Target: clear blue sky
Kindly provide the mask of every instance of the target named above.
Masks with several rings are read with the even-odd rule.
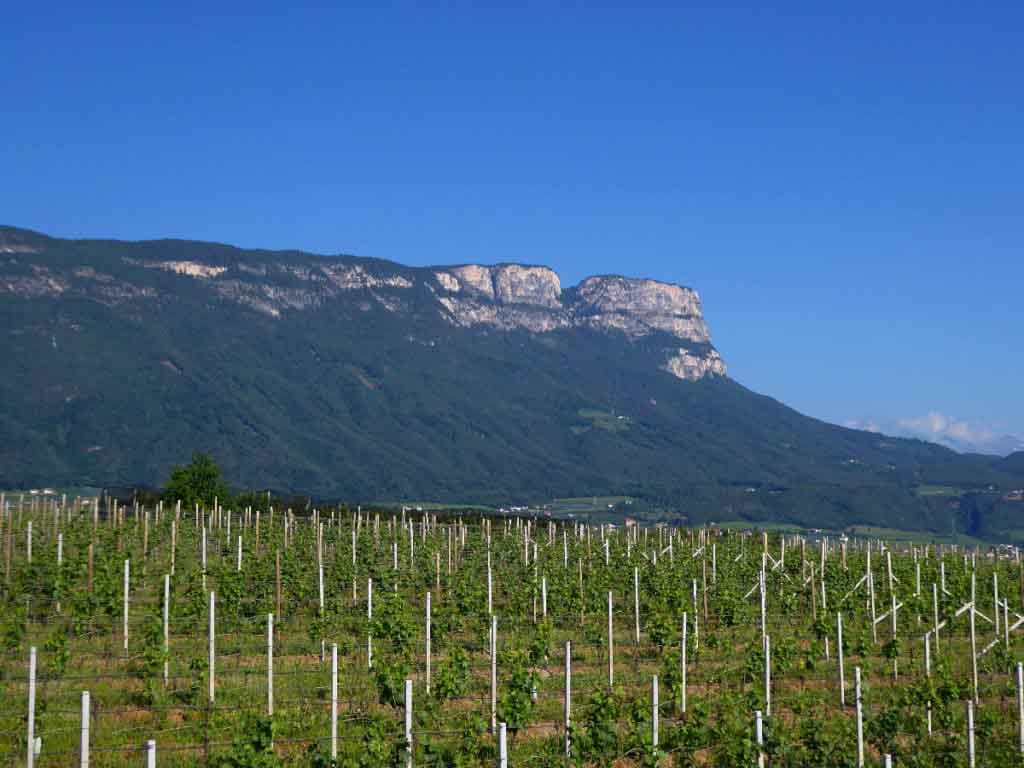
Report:
[[[642,274],[699,288],[714,336],[736,379],[813,415],[839,422],[871,419],[886,425],[940,411],[979,429],[1024,433],[1024,311],[1024,5],[1018,2],[974,4],[900,3],[707,4],[693,7],[538,3],[486,8],[469,3],[295,6],[257,1],[210,10],[206,4],[23,4],[0,25],[0,221],[63,236],[180,237],[385,257],[407,263],[525,261],[553,265],[567,286],[592,273]]]

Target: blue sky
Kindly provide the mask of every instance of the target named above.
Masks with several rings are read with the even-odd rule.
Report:
[[[907,3],[639,5],[575,4],[270,4],[25,4],[0,27],[0,169],[0,221],[63,236],[180,237],[385,257],[410,264],[515,261],[550,264],[569,285],[589,274],[615,272],[680,282],[700,289],[716,343],[739,381],[816,417],[896,428],[899,423],[966,425],[967,434],[1024,434],[1021,296],[1024,288],[1024,6],[1020,3]]]

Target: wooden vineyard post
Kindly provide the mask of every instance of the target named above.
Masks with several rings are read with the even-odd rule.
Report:
[[[90,739],[89,735],[90,721],[90,695],[89,691],[82,691],[81,698],[80,731],[79,760],[79,764],[80,768],[88,768],[89,762],[89,743]]]
[[[564,699],[564,712],[565,754],[567,757],[571,755],[571,739],[570,735],[571,725],[571,642],[566,640],[565,647]]]
[[[33,768],[35,755],[35,709],[36,687],[36,673],[37,665],[36,646],[31,646],[29,657],[28,692],[27,729],[27,753],[26,764],[27,768]]]

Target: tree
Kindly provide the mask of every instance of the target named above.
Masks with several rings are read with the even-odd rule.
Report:
[[[220,469],[209,455],[199,452],[194,452],[190,464],[175,467],[163,491],[163,499],[171,504],[179,500],[186,508],[198,503],[207,507],[212,506],[215,499],[226,500],[229,495],[229,491],[223,479]]]

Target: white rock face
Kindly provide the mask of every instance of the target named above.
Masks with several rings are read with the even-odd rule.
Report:
[[[208,279],[216,277],[227,271],[225,267],[212,266],[192,261],[165,261],[163,262],[149,262],[145,266],[153,267],[192,277]]]
[[[717,350],[712,349],[704,355],[698,355],[681,348],[674,351],[670,351],[666,361],[661,368],[680,379],[694,381],[701,379],[707,376],[727,376],[727,368]]]
[[[450,271],[461,287],[473,292],[479,293],[490,299],[494,300],[494,286],[491,268],[478,265],[468,265],[454,268]]]
[[[503,265],[493,270],[496,299],[503,304],[522,304],[543,306],[555,309],[562,309],[561,296],[562,291],[559,276],[552,270],[545,267],[527,267],[515,265]]]
[[[699,295],[691,289],[647,279],[636,279],[613,276],[609,277],[594,277],[584,280],[577,288],[580,304],[575,313],[580,322],[596,329],[619,330],[633,338],[642,337],[658,330],[695,343],[707,343],[710,338],[702,313]]]
[[[584,327],[603,332],[617,332],[634,341],[660,332],[704,348],[711,343],[710,334],[703,316],[699,294],[692,289],[653,280],[610,276],[587,277],[571,295],[563,295],[558,275],[546,267],[467,265],[433,273],[443,292],[437,297],[443,308],[443,316],[454,324],[465,327],[490,326],[497,330],[519,329],[540,333],[574,327]],[[681,379],[695,380],[712,375],[727,376],[726,365],[715,349],[705,352],[682,347],[668,348],[662,369]]]

